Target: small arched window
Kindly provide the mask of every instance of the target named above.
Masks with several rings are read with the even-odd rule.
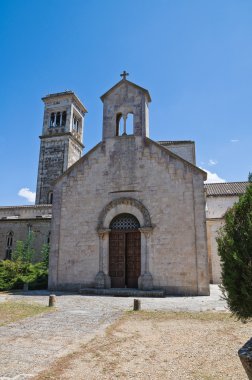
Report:
[[[48,196],[48,204],[52,204],[53,200],[53,192],[51,191],[49,191]]]
[[[13,244],[13,238],[14,234],[12,231],[8,233],[6,237],[6,260],[11,260]]]

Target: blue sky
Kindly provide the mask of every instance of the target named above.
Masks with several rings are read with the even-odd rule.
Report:
[[[194,140],[196,144],[196,156],[198,165],[226,181],[245,181],[252,168],[251,144],[252,140],[252,0],[189,0],[126,0],[0,0],[0,69],[1,75],[0,98],[1,123],[0,144],[0,205],[30,204],[27,197],[18,196],[19,191],[26,188],[35,193],[39,150],[39,137],[42,129],[43,107],[41,96],[70,89],[76,92],[89,111],[85,119],[84,143],[86,152],[101,140],[102,122],[102,104],[99,97],[120,79],[119,75],[125,68],[130,74],[128,79],[148,89],[152,98],[150,109],[150,137],[154,140]]]

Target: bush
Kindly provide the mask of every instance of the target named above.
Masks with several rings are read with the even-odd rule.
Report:
[[[47,288],[48,275],[48,271],[45,267],[43,263],[38,263],[34,264],[30,263],[23,263],[7,260],[3,260],[5,261],[0,261],[0,290],[21,289],[25,283],[29,284],[29,289],[43,289]]]
[[[0,261],[0,290],[7,290],[15,288],[21,288],[23,284],[22,283],[19,279],[18,276],[18,271],[19,271],[17,263],[9,260],[4,260]]]
[[[218,247],[218,254],[220,254],[222,274],[222,283],[221,287],[224,296],[232,313],[239,319],[244,321],[252,317],[252,183],[247,188],[246,192],[232,208],[228,210],[225,216],[225,225],[220,231],[217,239]]]
[[[33,265],[35,276],[29,283],[29,288],[30,290],[41,289],[47,289],[48,283],[48,268],[44,266],[44,265],[43,261],[42,263],[38,263]]]
[[[35,253],[33,247],[32,249],[32,244],[34,240],[34,236],[31,232],[25,241],[17,241],[16,248],[12,256],[13,260],[8,260],[0,261],[0,290],[21,289],[25,283],[28,284],[30,289],[43,289],[47,288],[48,276],[48,268],[49,248],[49,244],[43,244],[41,252],[42,258],[42,262],[36,263],[32,263],[33,258]]]

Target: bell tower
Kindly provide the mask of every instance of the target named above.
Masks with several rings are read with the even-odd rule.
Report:
[[[122,135],[128,135],[127,126],[127,119],[129,115],[133,115],[133,135],[145,137],[149,137],[149,114],[148,105],[151,101],[150,95],[148,91],[132,82],[129,81],[125,78],[129,75],[125,70],[121,75],[122,79],[101,97],[103,104],[103,140],[112,137],[120,136],[119,124],[123,120],[123,130]]]
[[[45,106],[44,111],[43,129],[42,130],[40,149],[37,184],[36,197],[36,204],[45,204],[52,203],[53,182],[65,171],[78,160],[80,159],[84,147],[83,142],[84,117],[87,110],[73,91],[66,91],[60,93],[50,94],[42,98]]]

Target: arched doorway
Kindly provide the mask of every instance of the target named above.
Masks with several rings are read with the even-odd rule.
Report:
[[[139,222],[136,217],[131,214],[123,213],[113,218],[109,227],[111,231],[109,237],[109,275],[111,279],[111,287],[116,288],[138,288],[138,279],[141,273],[141,234],[139,230],[140,226]]]

